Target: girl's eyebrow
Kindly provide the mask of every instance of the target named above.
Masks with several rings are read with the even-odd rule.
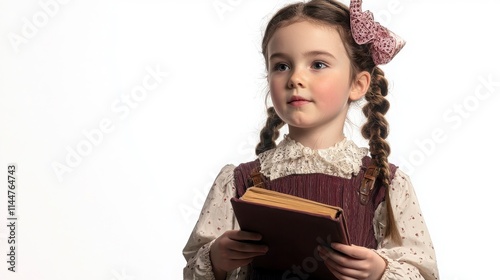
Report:
[[[285,53],[281,53],[277,52],[279,53],[274,53],[270,56],[269,61],[270,61],[276,58],[284,58],[284,59],[288,58],[288,55],[284,54]]]
[[[314,51],[310,51],[302,54],[305,56],[318,56],[322,55],[327,56],[331,58],[335,59],[335,56],[332,54],[326,51],[318,50],[312,50]]]
[[[330,53],[326,51],[318,50],[312,50],[314,51],[309,51],[302,54],[304,56],[308,57],[313,56],[317,56],[322,55],[330,57],[334,59],[335,59],[335,56]],[[288,55],[284,53],[278,52],[279,53],[274,53],[270,56],[269,60],[271,60],[274,58],[278,58],[283,57],[281,58],[286,58],[290,57]]]

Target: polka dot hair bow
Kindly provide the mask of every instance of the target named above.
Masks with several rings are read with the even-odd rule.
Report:
[[[350,5],[350,13],[351,29],[352,35],[356,43],[361,45],[371,43],[370,49],[373,60],[376,65],[381,65],[390,62],[395,55],[404,47],[405,41],[391,31],[374,21],[373,14],[369,11],[362,12],[361,8],[362,0],[351,0]]]

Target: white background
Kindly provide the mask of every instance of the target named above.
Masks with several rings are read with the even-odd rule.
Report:
[[[292,1],[277,0],[109,1],[51,0],[32,1],[0,0],[0,175],[0,275],[0,279],[111,280],[181,279],[185,262],[181,252],[196,220],[206,194],[219,170],[227,163],[237,163],[252,159],[258,133],[264,122],[265,73],[259,45],[266,22],[276,9]],[[497,31],[499,6],[495,0],[463,1],[365,0],[364,8],[374,12],[376,19],[406,39],[407,45],[389,65],[382,67],[391,84],[389,121],[391,125],[390,141],[392,149],[390,160],[410,174],[435,245],[442,280],[500,279],[496,273],[499,232],[496,205],[499,197],[497,132],[500,115],[500,76]],[[7,167],[11,163],[17,163],[16,213],[17,229],[16,273],[8,272]],[[137,91],[145,80],[151,90]],[[161,72],[157,79],[149,79],[151,71]],[[354,126],[350,138],[359,139]],[[105,131],[97,133],[101,123]],[[90,134],[94,144],[84,135]]]

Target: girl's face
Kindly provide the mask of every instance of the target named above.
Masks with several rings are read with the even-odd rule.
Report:
[[[366,91],[361,88],[356,81],[350,81],[350,61],[337,30],[328,26],[315,24],[305,21],[300,21],[278,29],[269,41],[268,48],[268,80],[270,87],[271,98],[276,111],[282,120],[288,124],[290,136],[298,141],[306,135],[313,137],[318,145],[331,145],[343,139],[343,127],[347,113],[349,100],[356,100],[362,97]]]

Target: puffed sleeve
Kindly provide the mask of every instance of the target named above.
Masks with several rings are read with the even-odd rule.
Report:
[[[396,224],[402,238],[402,245],[399,245],[389,239],[385,239],[385,224],[387,214],[385,202],[381,203],[376,211],[374,221],[374,228],[378,243],[377,253],[383,257],[387,263],[387,267],[381,280],[398,279],[418,279],[435,280],[439,279],[436,257],[434,248],[418,202],[417,197],[409,178],[405,173],[398,169],[392,182],[389,192],[392,207]]]
[[[216,178],[208,194],[196,224],[183,250],[183,254],[187,262],[186,266],[184,267],[183,274],[185,280],[191,280],[198,279],[211,280],[215,279],[213,272],[209,253],[211,245],[215,239],[228,230],[239,229],[231,206],[230,199],[236,195],[236,190],[234,186],[234,178],[233,173],[235,166],[231,165],[225,165]],[[238,269],[228,274],[227,279],[243,279],[244,277],[238,275],[244,275],[246,272],[246,268]]]

